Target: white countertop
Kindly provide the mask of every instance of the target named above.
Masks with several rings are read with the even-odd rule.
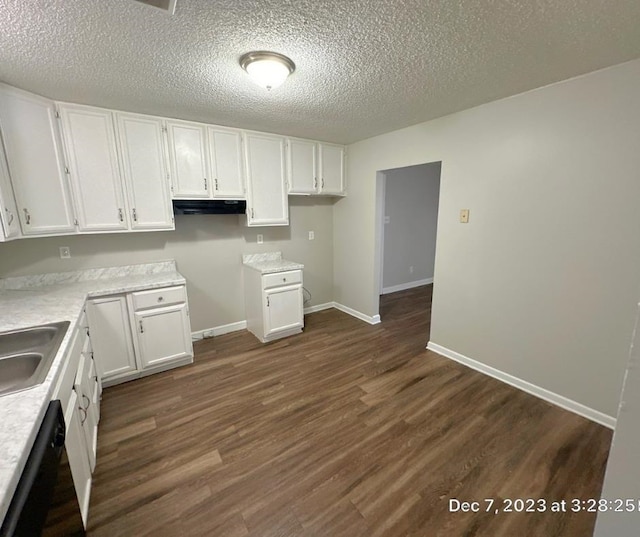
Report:
[[[252,254],[243,255],[243,264],[246,266],[258,271],[262,274],[274,273],[295,270],[302,270],[305,265],[283,259],[282,252],[268,252],[270,253]]]
[[[0,522],[4,518],[51,397],[64,362],[64,357],[87,298],[183,284],[187,281],[177,271],[174,261],[156,263],[36,276],[23,277],[0,280],[0,332],[68,320],[70,324],[45,380],[41,385],[16,393],[0,397]]]

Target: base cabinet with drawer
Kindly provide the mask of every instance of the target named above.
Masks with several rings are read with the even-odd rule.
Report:
[[[86,528],[87,524],[92,477],[96,462],[98,424],[100,416],[100,399],[102,387],[96,370],[88,328],[84,311],[73,335],[62,373],[54,390],[52,399],[59,399],[62,406],[66,429],[65,447],[83,522]]]
[[[300,333],[304,327],[302,270],[295,270],[264,274],[245,265],[245,301],[247,320],[247,327],[262,343]]]
[[[175,286],[164,288],[139,291],[121,295],[91,299],[88,306],[89,322],[99,376],[105,386],[109,386],[193,362],[193,350],[191,338],[187,298],[185,286]]]

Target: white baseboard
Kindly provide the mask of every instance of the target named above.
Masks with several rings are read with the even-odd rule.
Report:
[[[433,278],[426,278],[428,279],[419,280],[411,282],[405,283],[383,288],[382,290],[382,294],[387,294],[405,290],[425,285],[432,284],[434,280]]]
[[[240,321],[219,326],[208,329],[192,332],[192,341],[200,340],[204,338],[213,337],[236,331],[242,330],[247,328],[247,320],[242,320],[244,321]]]
[[[327,303],[312,306],[305,308],[304,309],[304,315],[308,314],[321,311],[335,307],[333,302],[329,302]]]
[[[353,309],[336,302],[334,302],[333,307],[341,311],[350,315],[366,322],[373,325],[378,324],[381,322],[379,314],[372,317]]]
[[[335,308],[372,325],[380,323],[380,316],[378,315],[371,317],[353,309],[334,302],[330,302],[309,307],[304,309],[304,314],[307,314],[321,311],[332,308]],[[247,320],[236,322],[207,329],[191,332],[192,342],[206,338],[218,336],[232,332],[242,330],[247,328]]]
[[[499,370],[430,341],[427,343],[427,349],[445,357],[451,359],[478,371],[544,400],[555,405],[572,412],[614,430],[616,423],[616,418],[608,415],[577,402],[528,382]]]

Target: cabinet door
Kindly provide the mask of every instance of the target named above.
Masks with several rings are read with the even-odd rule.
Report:
[[[285,186],[285,148],[284,138],[280,137],[255,133],[245,133],[245,152],[247,176],[247,222],[249,226],[289,225],[288,213],[287,193]]]
[[[211,178],[213,189],[213,197],[220,199],[245,199],[245,182],[242,158],[242,143],[240,131],[215,127],[207,127],[208,142],[211,167]]]
[[[78,395],[73,389],[71,394],[65,415],[66,431],[65,447],[83,522],[85,527],[87,526],[87,520],[92,479],[81,420],[81,414]]]
[[[88,107],[65,104],[58,105],[62,121],[62,129],[68,160],[71,184],[80,230],[86,232],[126,230],[128,227],[122,182],[118,161],[117,149],[113,117],[110,111]]]
[[[277,332],[298,327],[303,327],[303,293],[301,285],[296,285],[271,289],[264,292],[264,303],[265,337]]]
[[[125,296],[115,296],[91,300],[87,308],[87,313],[89,320],[91,341],[99,377],[104,381],[119,377],[126,376],[137,371],[126,301]]]
[[[166,122],[168,134],[169,148],[173,186],[173,198],[209,198],[209,183],[208,166],[206,152],[206,131],[204,126],[198,124],[171,120]]]
[[[80,414],[80,421],[83,432],[91,473],[95,469],[97,448],[97,425],[98,423],[97,410],[92,403],[94,382],[90,377],[90,373],[92,360],[81,354],[79,365],[74,384],[74,390],[78,397],[78,407]]]
[[[120,143],[123,171],[128,197],[132,229],[174,229],[174,224],[168,170],[166,162],[166,142],[162,128],[162,120],[132,114],[116,113]]]
[[[0,120],[10,175],[19,212],[19,219],[24,235],[56,234],[75,233],[73,212],[66,174],[54,103],[47,99],[5,86],[0,86]]]
[[[191,336],[186,303],[136,312],[134,316],[140,353],[141,364],[143,369],[193,355]]]
[[[319,143],[319,157],[320,193],[324,194],[345,195],[345,179],[344,175],[345,165],[345,152],[344,147],[330,144]]]
[[[287,139],[287,164],[288,190],[289,194],[316,194],[318,189],[316,156],[316,143],[304,140]]]
[[[0,137],[0,224],[2,229],[0,229],[0,241],[13,239],[21,236],[18,218],[18,213],[13,191],[11,184],[4,152]]]

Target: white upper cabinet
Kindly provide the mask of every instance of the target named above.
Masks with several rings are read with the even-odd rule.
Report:
[[[8,171],[4,152],[0,142],[0,241],[10,240],[21,236],[18,218],[18,213]]]
[[[307,195],[318,193],[317,146],[316,142],[289,138],[287,141],[287,174],[288,190],[289,194],[298,194]]]
[[[0,121],[9,169],[18,208],[18,213],[23,233],[27,235],[56,234],[74,233],[75,229],[72,205],[66,176],[61,142],[59,134],[54,103],[41,97],[5,86],[0,86]]]
[[[334,195],[345,195],[345,150],[343,146],[324,143],[318,143],[319,163],[319,191],[321,194]]]
[[[206,128],[200,124],[174,120],[168,120],[166,124],[168,133],[169,151],[174,198],[209,198],[209,181],[207,157]]]
[[[244,132],[247,179],[247,226],[256,226],[289,225],[288,211],[287,194],[285,183],[285,139],[279,136],[250,132]]]
[[[62,129],[68,160],[69,171],[80,231],[89,232],[127,230],[128,226],[122,181],[118,161],[116,138],[112,112],[97,108],[59,103],[58,107],[62,121]]]
[[[127,189],[131,228],[135,230],[174,229],[174,224],[165,141],[163,130],[162,120],[152,117],[123,113],[115,113],[120,143],[120,150],[123,173]]]
[[[245,187],[244,168],[242,160],[242,143],[240,131],[208,126],[207,131],[211,169],[211,178],[213,198],[224,199],[245,199]]]

